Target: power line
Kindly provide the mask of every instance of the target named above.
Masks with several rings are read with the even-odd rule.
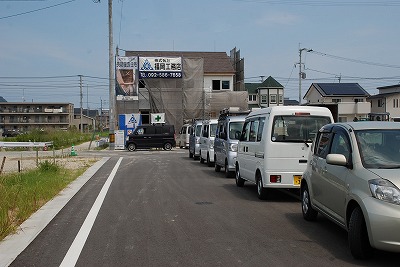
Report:
[[[336,7],[345,6],[366,6],[377,7],[400,6],[400,1],[316,1],[318,0],[313,1],[311,0],[307,1],[285,0],[232,0],[238,2],[249,2],[265,4],[278,5],[290,5],[313,6],[320,6],[333,7],[338,6]]]
[[[372,62],[361,60],[354,59],[348,58],[332,55],[326,53],[315,51],[311,51],[308,53],[312,53],[317,55],[324,56],[335,59],[340,60],[356,63],[368,65],[391,68],[400,68],[400,66],[399,65],[395,65],[380,63]]]
[[[1,19],[5,19],[14,17],[28,14],[40,11],[47,9],[48,9],[62,5],[70,3],[75,1],[77,0],[71,0],[61,3],[45,7],[29,11],[20,13],[7,16],[1,17],[0,18]]]

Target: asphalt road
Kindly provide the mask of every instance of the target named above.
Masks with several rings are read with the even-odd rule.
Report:
[[[306,222],[302,217],[299,199],[280,191],[271,191],[270,200],[262,201],[257,198],[255,185],[247,184],[242,188],[236,187],[234,179],[225,178],[222,172],[218,173],[204,164],[189,158],[187,150],[176,148],[172,151],[143,151],[129,152],[123,151],[101,152],[111,158],[84,184],[80,190],[21,254],[13,262],[11,266],[111,266],[398,266],[399,254],[376,251],[374,257],[367,261],[358,261],[353,259],[348,249],[346,232],[320,215],[317,222]]]

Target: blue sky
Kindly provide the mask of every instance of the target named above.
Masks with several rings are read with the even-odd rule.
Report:
[[[307,0],[303,1],[289,0],[272,1],[264,0],[149,0],[143,1],[113,0],[113,24],[114,46],[127,50],[219,51],[228,52],[235,47],[240,50],[245,62],[245,82],[260,82],[260,76],[272,76],[285,87],[285,98],[298,99],[299,89],[298,76],[299,48],[313,49],[313,52],[303,52],[302,57],[307,78],[302,81],[302,96],[313,82],[357,82],[372,95],[378,93],[377,87],[398,84],[400,80],[400,57],[398,19],[400,1],[379,1],[355,0],[351,1]],[[100,102],[107,108],[108,104],[108,0],[101,0],[99,4],[91,0],[0,0],[0,95],[10,102],[33,101],[71,102],[80,107],[79,75],[83,75],[83,107],[100,108]]]

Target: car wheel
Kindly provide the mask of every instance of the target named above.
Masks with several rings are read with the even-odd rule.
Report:
[[[364,217],[362,211],[360,207],[356,207],[352,212],[350,217],[348,233],[348,241],[351,253],[355,259],[366,259],[371,257],[373,251],[368,238],[368,234]]]
[[[172,148],[172,144],[168,142],[166,144],[165,142],[163,149],[166,150],[171,150]]]
[[[222,167],[215,162],[214,165],[215,169],[214,167],[215,171],[216,172],[220,172],[221,168]],[[215,160],[216,162],[216,158],[215,156]]]
[[[232,177],[232,173],[234,172],[230,171],[229,172],[228,164],[227,160],[225,160],[224,169],[225,176],[226,178],[230,178]]]
[[[312,208],[311,203],[311,198],[309,192],[309,190],[307,184],[304,184],[301,189],[301,201],[303,218],[308,221],[312,221],[316,220],[318,213],[317,211]]]
[[[241,179],[239,168],[239,166],[236,166],[235,177],[235,181],[237,186],[239,187],[243,187],[245,182],[245,181],[242,177]]]
[[[256,180],[257,180],[257,195],[259,199],[264,200],[267,198],[267,189],[263,187],[262,177],[259,174]]]
[[[209,167],[213,167],[214,165],[214,163],[210,161],[210,158],[208,152],[207,155],[207,166]]]
[[[200,163],[202,163],[202,165],[205,161],[201,154],[201,150],[200,153]]]
[[[128,146],[128,151],[130,151],[131,152],[136,150],[136,145],[134,143],[130,143]]]

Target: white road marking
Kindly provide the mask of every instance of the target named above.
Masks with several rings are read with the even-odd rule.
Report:
[[[75,266],[89,234],[92,228],[106,195],[111,184],[114,178],[118,168],[123,158],[121,156],[107,179],[94,203],[85,220],[79,231],[72,244],[59,267],[68,267]]]

